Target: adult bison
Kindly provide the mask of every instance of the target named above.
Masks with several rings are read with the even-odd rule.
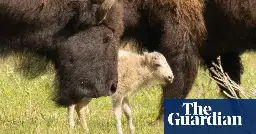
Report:
[[[8,54],[9,51],[21,51],[26,50],[47,57],[47,59],[52,60],[57,70],[58,88],[56,96],[56,100],[59,105],[67,106],[80,100],[85,97],[92,98],[110,95],[115,92],[117,83],[117,46],[120,34],[122,33],[122,10],[121,5],[117,3],[113,5],[113,1],[105,1],[99,8],[95,8],[90,0],[77,1],[63,0],[50,0],[46,1],[36,0],[23,0],[19,1],[15,0],[0,0],[0,47],[2,55]],[[118,19],[121,21],[113,21],[113,18]],[[111,14],[111,16],[105,14],[107,13]]]
[[[212,61],[216,60],[217,56],[221,56],[223,68],[235,82],[240,83],[240,76],[242,72],[242,67],[240,59],[240,54],[248,49],[256,49],[256,0],[250,0],[245,1],[241,0],[149,0],[145,1],[141,0],[124,0],[124,14],[125,32],[122,38],[125,39],[134,39],[143,47],[150,51],[157,50],[164,54],[173,70],[175,77],[174,82],[164,87],[162,101],[162,103],[164,98],[185,98],[189,92],[196,76],[198,69],[199,59],[209,68],[212,66]],[[158,119],[163,118],[163,102],[161,106]],[[228,92],[225,88],[221,87],[222,90],[226,90]]]

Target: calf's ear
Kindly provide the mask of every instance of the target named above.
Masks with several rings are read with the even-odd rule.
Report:
[[[149,64],[150,60],[150,54],[147,52],[143,52],[143,53],[141,61],[142,66],[145,66]]]

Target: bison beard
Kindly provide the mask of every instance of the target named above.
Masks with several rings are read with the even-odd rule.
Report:
[[[27,50],[46,57],[54,62],[57,72],[58,88],[55,99],[58,105],[67,106],[78,101],[84,97],[90,98],[110,95],[114,92],[117,82],[117,72],[116,68],[117,60],[117,43],[122,32],[122,10],[121,5],[115,4],[110,11],[111,15],[106,18],[102,25],[96,25],[96,11],[90,0],[80,1],[58,0],[49,0],[41,7],[41,1],[37,0],[24,0],[20,1],[14,0],[0,0],[0,43],[1,55],[8,54],[9,51],[20,51]],[[112,23],[113,18],[121,20]]]

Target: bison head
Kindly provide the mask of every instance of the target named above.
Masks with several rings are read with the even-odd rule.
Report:
[[[58,76],[59,86],[56,100],[59,105],[66,106],[77,102],[84,98],[95,98],[103,96],[107,96],[111,95],[116,92],[117,82],[117,57],[119,38],[116,34],[115,28],[109,28],[109,26],[102,21],[109,18],[105,16],[107,16],[110,9],[114,3],[113,0],[105,0],[98,9],[97,13],[97,17],[98,23],[91,27],[81,31],[72,36],[67,39],[62,40],[57,47],[58,57],[56,61],[56,66],[58,70]],[[111,16],[115,16],[112,13]]]
[[[60,43],[58,47],[58,56],[56,64],[58,70],[57,77],[59,82],[59,86],[56,100],[58,104],[64,106],[68,106],[79,101],[84,98],[96,98],[102,96],[107,96],[111,95],[116,92],[117,82],[117,61],[118,41],[113,36],[113,31],[103,26],[98,26],[79,33]]]

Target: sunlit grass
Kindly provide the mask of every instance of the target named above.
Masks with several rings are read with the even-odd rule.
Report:
[[[69,133],[69,129],[66,118],[67,114],[65,108],[57,107],[51,99],[53,91],[54,71],[50,63],[46,68],[47,69],[46,73],[35,78],[31,79],[23,76],[14,66],[19,65],[18,60],[21,56],[15,55],[0,61],[0,133],[6,133],[10,134],[17,133],[40,133],[44,134],[48,133],[50,134]],[[136,127],[136,133],[141,134],[159,134],[163,133],[163,125],[147,125],[157,117],[160,97],[162,92],[158,86],[154,88],[142,91],[131,97],[131,105],[133,112],[134,123]],[[87,120],[90,131],[91,134],[116,134],[115,121],[111,109],[111,102],[109,97],[103,97],[98,99],[94,99],[89,105],[90,112],[87,116]],[[220,98],[220,96],[215,83],[208,78],[208,73],[200,69],[199,73],[189,97],[190,98]],[[244,74],[242,78],[242,87],[248,91],[251,89],[256,88],[256,80],[252,79],[256,77],[256,54],[249,52],[241,56],[242,57],[244,65]],[[76,119],[76,126],[72,133],[85,133]],[[125,116],[123,116],[123,127],[125,133],[129,133]]]

